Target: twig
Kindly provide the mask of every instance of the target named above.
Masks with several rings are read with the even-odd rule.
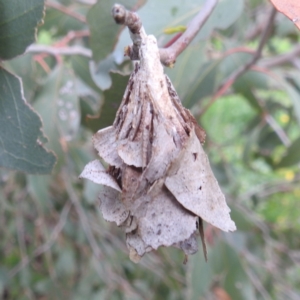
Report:
[[[286,147],[290,146],[291,143],[290,140],[284,131],[279,125],[273,117],[268,113],[265,115],[265,119],[266,121],[274,131],[282,142]]]
[[[211,104],[215,102],[215,100],[225,93],[228,89],[237,79],[239,77],[242,75],[252,67],[260,58],[261,57],[263,48],[265,44],[266,43],[270,33],[273,26],[274,19],[276,15],[276,9],[272,8],[271,12],[268,19],[266,23],[267,24],[264,31],[261,39],[257,49],[251,60],[246,64],[238,69],[229,76],[216,93],[206,106],[204,108],[201,112],[202,115],[211,105]]]
[[[35,258],[48,251],[53,245],[55,241],[64,227],[69,213],[72,205],[70,202],[67,202],[64,207],[60,216],[59,222],[57,224],[54,228],[52,232],[48,241],[36,249],[30,257],[25,257],[19,264],[9,271],[9,278],[13,277],[21,271],[29,263]]]
[[[135,60],[139,59],[139,48],[141,44],[142,40],[146,35],[145,31],[142,25],[142,23],[139,17],[136,13],[126,10],[124,6],[117,4],[115,4],[112,9],[112,15],[117,24],[121,24],[127,26],[129,30],[130,34],[130,36],[133,42],[133,46],[132,47],[128,46],[125,51],[127,56],[129,56],[131,60]]]
[[[196,35],[203,26],[217,4],[219,2],[216,0],[207,0],[205,4],[198,14],[194,18],[188,25],[186,31],[169,47],[164,49],[160,49],[160,55],[161,61],[164,65],[169,66],[173,65],[175,63],[176,59],[191,42]]]
[[[188,46],[199,31],[203,26],[218,2],[218,0],[207,0],[205,4],[201,10],[194,18],[190,23],[185,31],[172,45],[167,48],[160,48],[160,58],[162,63],[167,66],[171,66],[175,63],[176,59],[181,52]],[[125,9],[122,5],[117,4],[112,8],[112,13],[113,17],[118,24],[122,24],[128,26],[133,43],[133,47],[128,47],[126,50],[126,55],[130,57],[133,60],[139,59],[139,48],[142,38],[146,35],[140,19],[137,14],[129,11]]]
[[[92,58],[92,51],[86,48],[80,46],[60,47],[47,46],[43,45],[42,45],[35,44],[31,45],[27,48],[26,53],[44,53],[49,54],[53,56],[66,55],[66,56],[73,55],[79,55],[84,56],[90,58]]]
[[[90,36],[90,31],[87,29],[83,29],[85,30],[73,30],[68,32],[64,37],[53,44],[53,46],[59,47],[63,47],[68,45],[72,40],[81,38]]]
[[[93,5],[97,3],[97,0],[77,0],[76,2],[89,5]]]
[[[296,57],[300,55],[300,45],[297,45],[293,50],[288,53],[272,57],[272,58],[265,59],[261,61],[261,65],[266,68],[270,68],[274,67],[287,63],[292,63]]]
[[[300,59],[299,58],[295,58],[292,62],[294,67],[300,70]]]
[[[80,14],[71,10],[67,7],[61,4],[52,2],[51,1],[47,1],[46,4],[46,6],[60,11],[65,14],[70,16],[71,17],[72,17],[83,23],[87,23],[86,20],[86,18]]]

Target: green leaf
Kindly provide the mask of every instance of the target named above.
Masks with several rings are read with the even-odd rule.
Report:
[[[90,10],[87,16],[88,23],[90,28],[90,38],[91,48],[93,52],[93,56],[94,60],[98,62],[101,60],[105,59],[114,48],[118,40],[118,36],[122,29],[121,25],[117,25],[111,15],[111,10],[113,6],[116,2],[115,0],[109,0],[107,1],[98,1]],[[117,2],[124,5],[129,10],[134,7],[142,5],[144,1],[130,0],[121,0]]]
[[[260,113],[264,112],[263,111],[263,110],[260,104],[259,104],[255,95],[253,92],[254,89],[262,89],[267,90],[269,87],[266,75],[262,73],[253,71],[248,71],[237,79],[233,85],[233,87],[237,93],[239,93],[243,95],[248,101],[250,105]]]
[[[44,0],[21,0],[23,1],[15,0],[0,0],[0,54],[0,59],[10,59],[23,53],[30,44],[35,41],[36,27],[42,22],[44,6]]]
[[[71,31],[77,31],[86,29],[87,25],[79,20],[57,9],[52,8],[47,6],[47,10],[45,18],[45,23],[42,28],[51,34],[52,39],[67,35]],[[80,1],[72,1],[72,3],[68,3],[64,4],[69,10],[75,12],[83,17],[85,16],[87,12],[89,7],[80,3],[76,3]]]
[[[76,137],[80,125],[79,102],[76,92],[76,83],[74,75],[69,69],[59,66],[50,73],[39,94],[34,105],[35,108],[40,114],[44,123],[44,128],[49,140],[49,147],[54,150],[58,157],[58,168],[64,160],[63,146],[72,139]]]
[[[165,72],[170,78],[178,94],[183,101],[184,95],[187,94],[188,88],[198,77],[199,71],[206,62],[205,49],[205,45],[202,43],[196,43],[198,44],[193,44],[186,48],[180,56],[176,59],[176,63],[174,68],[165,68]]]
[[[28,190],[32,197],[35,198],[36,202],[40,204],[39,210],[40,209],[42,209],[42,211],[47,212],[51,203],[52,205],[51,200],[49,196],[48,188],[50,184],[51,178],[50,176],[46,176],[30,175],[31,176],[27,176],[27,184]]]
[[[90,73],[94,82],[101,90],[105,90],[109,88],[111,86],[112,80],[110,76],[110,71],[114,71],[118,68],[114,62],[114,57],[110,54],[107,58],[99,62],[100,63],[92,62],[90,64]]]
[[[240,17],[243,12],[244,6],[244,1],[242,0],[238,1],[234,0],[224,0],[219,2],[217,6],[209,17],[207,21],[203,27],[200,31],[196,38],[198,40],[202,40],[208,38],[211,33],[214,29],[226,29],[230,26]]]
[[[4,69],[0,67],[0,156],[0,166],[8,168],[18,170],[33,174],[39,174],[50,173],[55,163],[55,158],[54,154],[46,150],[42,144],[46,139],[43,135],[41,130],[42,124],[39,117],[25,101],[23,94],[22,86],[20,80]]]
[[[117,110],[120,104],[128,82],[129,75],[125,76],[119,73],[113,73],[112,71],[111,76],[112,80],[112,84],[110,89],[104,92],[104,96],[105,100],[104,103],[100,109],[100,117],[96,119],[94,118],[87,121],[87,126],[96,130],[112,125],[113,121],[114,121]]]
[[[280,87],[280,88],[284,88],[289,96],[292,103],[294,107],[294,113],[297,121],[300,126],[300,104],[299,97],[300,99],[300,94],[297,88],[296,88],[285,79],[282,75],[282,73],[277,72],[276,75],[277,80],[279,80],[275,83],[277,86],[279,81]]]
[[[83,81],[93,89],[96,91],[100,90],[93,80],[91,76],[89,64],[90,64],[90,60],[89,58],[78,55],[74,55],[72,56],[71,57],[71,62],[73,69],[75,72],[77,76],[79,76],[82,81]]]
[[[281,161],[276,165],[275,164],[275,168],[283,168],[292,166],[300,162],[300,137],[298,137],[287,149],[287,150]]]
[[[206,63],[200,68],[195,80],[194,81],[187,90],[187,94],[184,97],[183,102],[186,107],[190,108],[194,105],[201,99],[213,93],[216,87],[219,78],[218,73],[218,68],[220,61],[216,60],[211,62]]]
[[[185,274],[187,274],[187,284],[186,299],[191,300],[195,300],[202,299],[201,296],[205,296],[208,292],[213,282],[214,276],[211,264],[211,260],[210,253],[208,253],[208,262],[205,261],[202,249],[200,249],[197,253],[189,257],[188,263],[189,271]]]
[[[261,130],[258,141],[259,151],[266,154],[271,154],[274,149],[279,145],[282,145],[282,142],[278,136],[273,130],[270,126],[266,126]]]
[[[37,78],[41,78],[41,74],[38,74],[36,66],[36,62],[33,60],[33,56],[29,54],[24,54],[26,55],[19,56],[11,60],[4,62],[4,67],[10,72],[21,78],[24,91],[24,95],[26,100],[31,103],[35,92],[38,86],[38,82]]]
[[[250,61],[252,57],[252,55],[248,53],[240,52],[236,52],[238,53],[234,53],[223,58],[223,59],[220,65],[220,68],[222,72],[224,77],[226,77],[228,76],[235,71],[240,67],[243,65],[244,65]],[[229,46],[227,46],[230,50],[232,47],[231,43]],[[232,45],[235,47],[236,47],[236,45]]]
[[[246,273],[243,267],[243,265],[239,256],[235,249],[224,242],[220,241],[214,244],[213,249],[209,257],[209,261],[212,267],[213,272],[217,275],[224,274],[222,278],[222,285],[226,292],[230,295],[232,299],[239,300],[252,300],[256,299],[253,286]],[[235,235],[238,239],[238,235],[231,233],[231,235]]]

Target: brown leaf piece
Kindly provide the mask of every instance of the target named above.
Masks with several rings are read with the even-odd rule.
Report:
[[[272,3],[278,11],[282,13],[288,17],[297,27],[300,31],[300,4],[299,0],[271,0]]]
[[[106,171],[99,161],[94,161],[88,164],[80,176],[91,180],[104,186],[99,196],[100,202],[100,209],[105,220],[114,222],[124,230],[131,260],[137,263],[145,253],[157,249],[161,246],[173,246],[183,250],[186,255],[194,254],[199,248],[196,239],[199,227],[203,244],[204,253],[206,250],[204,240],[202,219],[225,231],[232,231],[236,229],[234,224],[229,215],[230,210],[211,170],[208,159],[201,145],[205,139],[205,134],[189,111],[183,107],[171,82],[164,74],[155,37],[146,35],[142,37],[139,56],[141,61],[135,64],[134,70],[130,78],[113,125],[98,131],[94,137],[94,145],[102,159],[110,165]]]

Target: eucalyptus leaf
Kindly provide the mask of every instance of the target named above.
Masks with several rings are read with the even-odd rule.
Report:
[[[23,91],[21,83],[19,79],[4,69],[0,68],[0,151],[0,166],[8,168],[22,171],[33,174],[39,174],[50,173],[55,163],[55,157],[53,153],[46,150],[42,144],[46,139],[41,131],[42,123],[40,118],[36,113],[23,98]]]
[[[51,38],[59,37],[67,35],[71,31],[82,30],[87,29],[86,23],[79,20],[65,13],[58,9],[55,9],[51,7],[47,7],[47,11],[45,17],[45,23],[42,29],[51,32]],[[82,16],[83,20],[89,8],[89,7],[78,2],[80,1],[73,1],[69,3],[66,3],[67,9],[69,4],[69,10],[74,11],[78,14]]]
[[[216,7],[199,33],[196,38],[198,40],[202,40],[208,38],[211,33],[214,29],[226,29],[230,26],[240,17],[243,12],[244,6],[244,0],[238,0],[240,1],[232,0],[224,0],[219,2]]]
[[[236,300],[256,300],[253,285],[244,269],[241,259],[235,249],[231,247],[225,242],[219,240],[215,244],[210,256],[213,273],[216,275],[220,274],[220,284],[231,297]]]
[[[187,282],[186,299],[191,300],[197,300],[201,297],[203,297],[208,293],[210,288],[213,283],[214,277],[214,273],[210,261],[211,261],[210,252],[209,248],[208,257],[208,262],[205,261],[202,251],[198,251],[195,255],[189,257],[188,266],[187,278]],[[205,274],[205,276],[202,275]]]
[[[219,79],[218,72],[218,68],[220,61],[216,60],[206,63],[200,67],[197,75],[190,87],[187,91],[187,93],[184,97],[183,101],[186,107],[190,108],[197,103],[202,99],[207,96],[213,94],[217,86]]]
[[[98,63],[91,61],[89,65],[90,67],[90,73],[93,79],[93,80],[96,84],[101,90],[106,90],[111,87],[112,81],[110,74],[110,71],[114,71],[117,69],[116,65],[114,61],[114,57],[111,55],[105,59],[101,61]]]
[[[175,87],[177,92],[180,97],[180,99],[184,100],[184,97],[187,93],[187,87],[196,80],[198,79],[199,74],[202,67],[207,61],[205,53],[205,43],[193,43],[188,47],[186,48],[180,56],[176,59],[176,63],[174,68],[165,68],[165,72],[170,78]]]
[[[95,84],[95,83],[92,78],[90,71],[90,60],[89,58],[77,55],[75,55],[71,57],[71,62],[73,69],[78,77],[93,89],[96,91],[100,88]]]
[[[76,93],[76,80],[71,71],[61,66],[58,66],[50,73],[38,95],[34,104],[34,106],[41,116],[44,123],[44,127],[49,139],[49,146],[58,156],[58,168],[64,159],[63,150],[67,142],[71,141],[76,136],[80,123],[79,99]]]
[[[110,73],[112,78],[112,84],[109,90],[104,91],[104,103],[100,109],[100,114],[99,118],[92,118],[87,120],[87,125],[92,128],[98,130],[112,124],[115,118],[116,113],[119,106],[122,100],[124,92],[128,82],[129,76],[125,76],[121,74],[116,72],[117,73]]]
[[[0,59],[10,59],[23,53],[29,45],[35,41],[36,27],[41,24],[44,10],[44,0],[21,0],[23,1],[15,0],[0,0],[0,21],[1,19],[0,28]]]

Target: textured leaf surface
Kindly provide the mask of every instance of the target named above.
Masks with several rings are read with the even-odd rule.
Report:
[[[34,174],[39,173],[50,173],[55,162],[55,157],[53,153],[49,152],[42,146],[41,142],[44,138],[41,131],[42,123],[39,117],[25,101],[22,94],[22,87],[19,79],[5,70],[0,68],[0,150],[0,165],[3,167],[19,170]]]
[[[42,21],[44,6],[44,0],[21,0],[23,1],[15,0],[0,0],[0,21],[1,19],[0,28],[0,58],[5,59],[10,59],[23,53],[30,44],[34,42],[35,38],[36,27]]]

